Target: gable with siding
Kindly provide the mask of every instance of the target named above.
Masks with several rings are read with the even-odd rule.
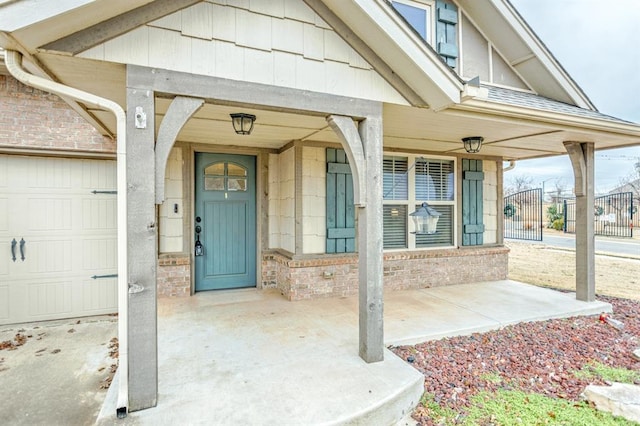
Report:
[[[301,0],[259,1],[226,1],[226,5],[209,2],[200,3],[155,21],[80,53],[79,57],[119,63],[126,63],[231,79],[407,105],[406,100],[393,88],[352,48]]]

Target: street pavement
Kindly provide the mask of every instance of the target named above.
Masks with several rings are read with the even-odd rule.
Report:
[[[595,243],[595,249],[597,253],[602,253],[613,254],[623,256],[636,257],[640,257],[640,239],[634,238],[625,239],[605,237],[596,236]],[[575,249],[575,235],[571,234],[556,234],[550,235],[546,232],[543,236],[543,241],[529,241],[533,244],[544,244],[553,247],[568,249]]]

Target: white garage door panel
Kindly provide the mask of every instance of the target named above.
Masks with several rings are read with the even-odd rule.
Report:
[[[109,279],[102,279],[94,280],[88,279],[83,281],[80,292],[82,297],[81,302],[82,304],[81,309],[88,312],[93,311],[102,311],[117,305],[117,278],[111,278]]]
[[[23,157],[23,168],[30,171],[27,177],[28,187],[38,190],[43,189],[56,189],[54,190],[68,189],[72,187],[72,174],[77,175],[78,162],[83,160],[42,158],[34,157]]]
[[[5,235],[8,231],[8,207],[9,203],[7,198],[0,198],[0,235]]]
[[[63,240],[41,240],[36,238],[28,240],[25,244],[25,265],[27,265],[27,272],[32,275],[67,272],[72,272],[72,255],[71,251],[72,243],[71,239]]]
[[[7,177],[8,175],[7,166],[8,160],[7,162],[7,157],[0,156],[0,188],[4,188],[7,187]]]
[[[52,198],[38,198],[37,195],[31,195],[27,201],[28,229],[31,231],[48,231],[71,230],[72,216],[72,200],[69,198],[62,198],[58,199]]]
[[[83,241],[83,251],[86,255],[83,258],[83,270],[90,272],[117,269],[117,243],[115,239],[89,239]]]
[[[117,203],[114,195],[95,194],[92,199],[82,199],[82,226],[84,230],[101,230],[116,231],[117,227]]]
[[[115,190],[117,182],[116,177],[116,168],[114,162],[100,162],[91,164],[86,162],[82,164],[82,187],[90,191],[93,190]]]
[[[116,169],[114,161],[53,158],[0,155],[0,278],[0,309],[0,324],[55,319],[117,312],[117,278],[90,279],[95,276],[117,274],[116,194],[92,194],[92,191],[114,191],[116,186]],[[21,260],[20,245],[16,247],[17,262],[11,261],[10,242],[14,237],[18,243],[23,238],[25,261]]]
[[[72,283],[69,281],[43,281],[45,280],[27,284],[28,318],[47,319],[54,317],[68,317],[72,312],[72,305],[71,301],[72,291]]]
[[[6,277],[9,273],[9,265],[11,261],[11,257],[10,244],[5,237],[5,241],[0,240],[0,284],[5,283],[6,281]]]
[[[0,321],[9,321],[9,305],[10,301],[9,296],[9,285],[0,285]]]

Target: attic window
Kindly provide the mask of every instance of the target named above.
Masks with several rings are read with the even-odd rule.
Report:
[[[396,10],[411,26],[423,39],[430,43],[432,27],[431,22],[431,5],[414,1],[391,1],[392,5]]]

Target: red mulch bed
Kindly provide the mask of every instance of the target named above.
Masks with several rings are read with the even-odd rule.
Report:
[[[400,357],[406,360],[425,375],[425,391],[433,395],[439,404],[463,412],[469,404],[470,397],[479,392],[510,388],[578,401],[581,393],[588,384],[605,384],[597,379],[576,378],[573,372],[592,362],[597,362],[613,367],[619,367],[640,371],[640,362],[631,355],[640,345],[640,301],[602,296],[597,298],[612,304],[614,309],[613,318],[621,320],[624,324],[624,330],[619,330],[599,320],[599,316],[581,317],[517,324],[500,330],[427,342],[413,346],[405,346],[390,348]],[[500,375],[501,381],[495,380],[496,374]]]

